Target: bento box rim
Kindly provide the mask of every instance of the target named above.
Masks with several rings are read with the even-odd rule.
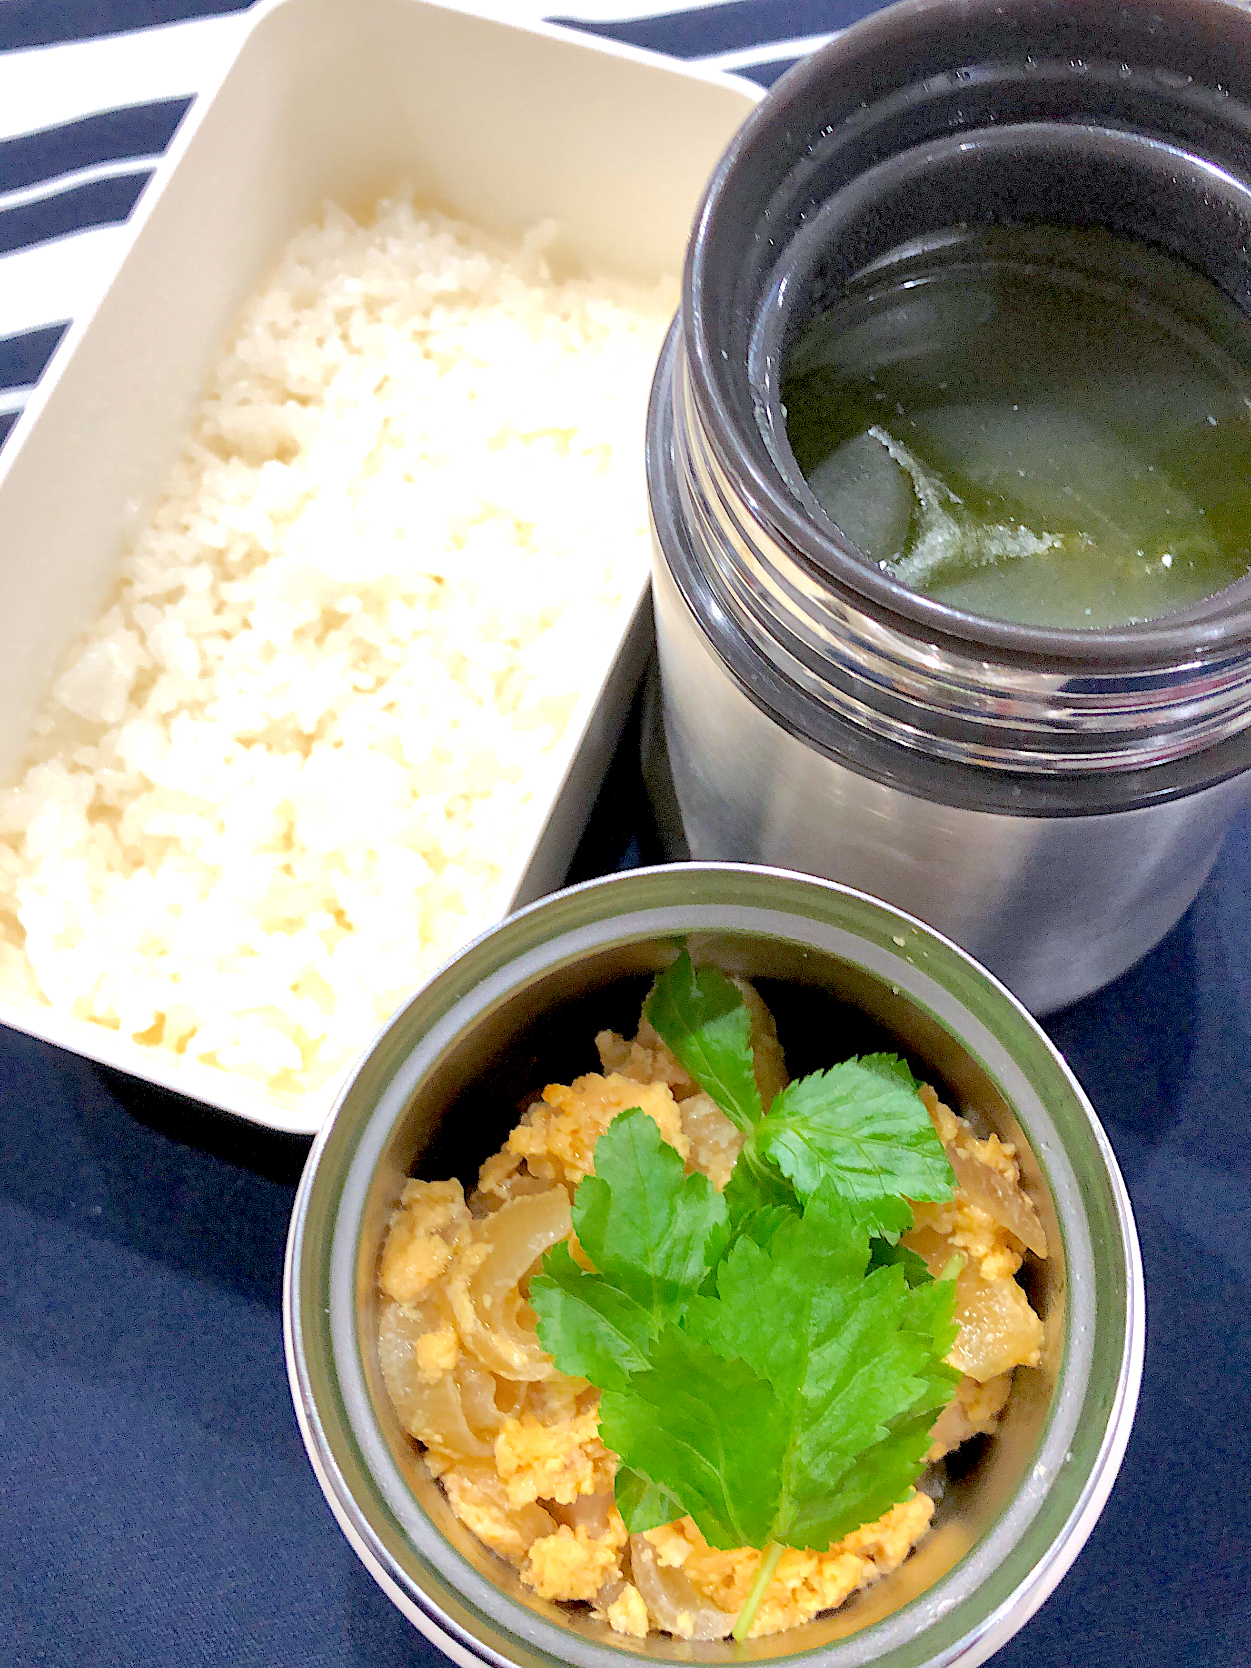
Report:
[[[516,962],[519,953],[488,955],[493,941],[512,942],[536,926],[535,918],[588,904],[582,920],[593,923],[663,914],[664,904],[631,896],[655,884],[694,885],[701,876],[750,889],[784,889],[771,908],[767,895],[756,902],[759,914],[802,914],[779,900],[787,894],[877,914],[903,962],[938,951],[1041,1051],[1039,1063],[1060,1078],[1082,1118],[1099,1163],[1122,1260],[1112,1269],[1091,1260],[1095,1286],[1124,1281],[1123,1316],[1108,1316],[1091,1296],[1092,1333],[1076,1416],[1097,1400],[1096,1373],[1101,1371],[1106,1407],[1095,1451],[1059,1526],[1045,1529],[1052,1492],[1061,1493],[1081,1434],[1073,1435],[1048,1488],[1003,1556],[971,1593],[955,1597],[942,1593],[1030,1488],[1031,1470],[990,1529],[944,1577],[885,1619],[834,1645],[768,1657],[770,1663],[854,1668],[880,1661],[883,1668],[975,1668],[1008,1641],[1040,1607],[1075,1560],[1107,1501],[1128,1444],[1141,1383],[1145,1338],[1145,1286],[1132,1208],[1112,1147],[1092,1106],[1061,1053],[1021,1003],[975,959],[922,922],[850,887],[788,871],[730,863],[694,863],[635,870],[583,883],[541,900],[481,935],[399,1012],[377,1041],[402,1031],[414,1008],[441,996],[435,985],[452,985],[461,962],[460,993],[448,994],[429,1023],[439,1028],[477,984],[469,971],[479,961],[483,978]],[[310,1152],[293,1211],[284,1270],[284,1336],[288,1373],[301,1434],[327,1501],[356,1552],[393,1602],[430,1640],[459,1663],[513,1668],[519,1659],[507,1651],[510,1637],[525,1653],[525,1662],[647,1663],[667,1660],[608,1644],[570,1650],[577,1636],[535,1617],[497,1588],[494,1609],[486,1614],[466,1598],[465,1607],[503,1638],[487,1646],[406,1576],[375,1532],[352,1492],[323,1420],[306,1347],[309,1328],[323,1331],[337,1414],[345,1413],[332,1342],[335,1301],[311,1275],[311,1259],[321,1267],[336,1258],[342,1291],[343,1251],[337,1225],[317,1224],[317,1245],[308,1237],[310,1204],[327,1150],[337,1138],[351,1143],[335,1188],[347,1194],[362,1135],[384,1138],[378,1115],[392,1103],[403,1060],[392,1059],[379,1101],[353,1107],[353,1090],[371,1062],[365,1055]],[[908,1641],[891,1640],[888,1656],[873,1655],[873,1637],[933,1598],[932,1624],[943,1623],[972,1606],[981,1587],[992,1585],[1008,1566],[1010,1588],[935,1654],[908,1652]],[[1094,1333],[1124,1320],[1116,1363],[1098,1360]],[[385,1497],[345,1420],[352,1461],[381,1501]],[[1044,1451],[1070,1371],[1071,1325],[1053,1407],[1041,1443]],[[1041,1553],[1024,1570],[1014,1570],[1019,1545],[1040,1534],[1047,1533]],[[612,890],[620,897],[618,910],[594,915],[597,895]],[[1015,1068],[1034,1078],[993,1031]],[[697,908],[688,896],[672,905]],[[717,930],[702,918],[696,930]],[[943,986],[967,1013],[963,998]],[[548,935],[561,937],[569,922]]]
[[[144,1046],[101,1025],[69,1015],[51,1005],[26,1004],[0,997],[0,1024],[164,1090],[177,1093],[258,1126],[285,1134],[314,1135],[323,1125],[357,1064],[350,1061],[336,1078],[301,1096],[279,1094],[243,1074],[191,1062],[176,1054]],[[262,0],[241,22],[238,38],[209,74],[139,196],[127,223],[127,246],[92,304],[69,324],[0,453],[0,493],[71,360],[112,291],[124,278],[131,254],[216,100],[258,35],[276,14],[313,10],[320,0]],[[512,35],[551,39],[593,55],[630,61],[684,80],[725,87],[753,105],[764,96],[764,89],[744,78],[544,20],[511,20],[468,5],[447,4],[444,0],[395,0],[421,11],[459,16]],[[647,604],[650,573],[640,576],[637,594],[623,599],[613,655],[605,660],[602,680],[580,699],[559,749],[553,791],[536,820],[530,842],[515,858],[500,883],[504,914],[487,923],[487,931],[510,911],[595,720],[600,697]],[[358,1059],[370,1053],[389,1019],[364,1044]]]
[[[162,156],[153,169],[126,221],[127,243],[110,276],[88,308],[69,323],[0,450],[0,490],[4,485],[31,430],[102,304],[122,276],[131,251],[217,97],[256,36],[275,14],[313,8],[320,0],[260,0],[246,15],[237,39],[195,95]],[[416,10],[463,16],[508,33],[553,39],[600,56],[614,57],[670,72],[678,78],[719,85],[759,104],[766,90],[745,77],[543,19],[516,20],[468,5],[451,4],[446,0],[399,0]]]

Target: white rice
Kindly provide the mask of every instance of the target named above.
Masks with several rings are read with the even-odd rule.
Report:
[[[467,226],[396,200],[363,227],[335,208],[291,244],[274,279],[249,306],[161,500],[126,560],[113,606],[78,642],[42,711],[23,777],[0,796],[0,899],[8,965],[58,1009],[289,1094],[335,1077],[416,982],[503,910],[509,863],[536,833],[578,697],[594,688],[649,560],[641,449],[646,391],[674,294],[600,279],[554,279],[542,256],[550,229],[507,248]]]

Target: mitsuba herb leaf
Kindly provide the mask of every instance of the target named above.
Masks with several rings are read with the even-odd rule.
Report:
[[[655,1316],[607,1280],[578,1266],[566,1243],[562,1242],[547,1252],[543,1260],[543,1274],[532,1277],[528,1298],[536,1312],[538,1338],[563,1372],[585,1378],[600,1388],[624,1384],[632,1373],[646,1369],[656,1328]]]
[[[663,1138],[654,1120],[636,1107],[615,1118],[596,1144],[593,1172],[577,1188],[571,1217],[580,1245],[603,1278],[615,1285],[660,1322],[678,1317],[723,1252],[728,1239],[728,1210],[724,1199],[702,1172],[686,1175],[681,1157]]]
[[[658,979],[644,1007],[647,1018],[688,1073],[748,1137],[730,1189],[731,1217],[736,1222],[761,1204],[793,1204],[811,1197],[823,1180],[831,1180],[846,1197],[859,1200],[939,1200],[951,1197],[955,1178],[906,1063],[895,1055],[877,1052],[795,1081],[780,1092],[765,1116],[754,1072],[750,1015],[737,986],[716,968],[696,972],[686,951]],[[905,1207],[884,1210],[875,1232],[893,1242],[912,1224]]]
[[[857,1057],[859,1064],[866,1069],[876,1072],[887,1080],[898,1083],[904,1087],[915,1091],[919,1088],[917,1082],[906,1062],[896,1055],[880,1052]]]
[[[762,1118],[764,1109],[754,1072],[750,1017],[740,992],[726,975],[710,967],[696,973],[686,951],[658,978],[644,1006],[645,1016],[687,1072],[741,1130],[748,1131]]]
[[[736,1161],[723,1194],[728,1208],[732,1235],[747,1233],[765,1243],[773,1225],[784,1217],[802,1212],[800,1202],[791,1183],[770,1164],[755,1157],[754,1153],[745,1150]]]
[[[902,1268],[909,1284],[915,1286],[927,1284],[932,1278],[928,1265],[920,1255],[885,1235],[875,1237],[871,1250],[871,1266],[884,1266],[896,1264]]]
[[[868,1202],[878,1200],[939,1200],[951,1198],[955,1176],[915,1086],[893,1071],[883,1071],[876,1056],[870,1066],[854,1059],[790,1083],[776,1098],[767,1118],[750,1135],[752,1155],[770,1161],[786,1176],[801,1199],[809,1199],[826,1180],[847,1198]]]
[[[576,1192],[572,1214],[577,1240],[596,1272],[578,1266],[565,1243],[554,1247],[543,1259],[543,1273],[531,1279],[529,1299],[537,1314],[539,1340],[564,1371],[584,1377],[601,1388],[620,1383],[647,1365],[652,1340],[665,1322],[678,1319],[719,1260],[730,1237],[726,1201],[700,1172],[686,1177],[681,1157],[663,1139],[653,1119],[636,1107],[617,1116],[595,1145],[595,1174],[584,1177]]]
[[[601,1436],[620,1458],[615,1497],[628,1528],[637,1533],[689,1514],[713,1546],[766,1548],[765,1577],[783,1545],[824,1548],[907,1497],[924,1463],[934,1419],[953,1394],[958,1375],[944,1363],[956,1336],[954,1276],[933,1280],[923,1260],[899,1243],[914,1221],[909,1201],[950,1198],[955,1180],[907,1065],[892,1055],[870,1055],[788,1085],[765,1115],[754,1073],[749,1012],[733,982],[714,970],[695,972],[685,953],[657,982],[644,1011],[684,1068],[745,1133],[743,1148],[721,1196],[701,1174],[689,1176],[650,1118],[636,1108],[617,1117],[595,1146],[595,1171],[579,1184],[572,1211],[580,1255],[563,1245],[550,1250],[529,1289],[541,1341],[560,1368],[599,1387]],[[745,1636],[761,1592],[753,1589],[734,1632]]]
[[[631,1525],[632,1532],[638,1533],[670,1523],[684,1515],[684,1508],[678,1500],[624,1465],[619,1465],[615,1481],[615,1500],[624,1520]]]
[[[776,1477],[768,1474],[780,1461],[775,1433],[775,1394],[768,1380],[740,1361],[730,1360],[679,1327],[666,1327],[654,1344],[650,1370],[631,1378],[623,1389],[605,1391],[600,1401],[600,1432],[603,1442],[621,1456],[634,1474],[646,1477],[681,1503],[712,1545],[726,1550],[751,1545],[762,1549],[769,1538]],[[636,1533],[635,1520],[623,1510],[626,1527]]]
[[[933,1419],[952,1393],[959,1376],[942,1362],[955,1337],[953,1282],[910,1287],[900,1266],[870,1267],[870,1234],[862,1212],[826,1182],[799,1214],[777,1223],[766,1248],[747,1236],[737,1237],[717,1271],[716,1294],[694,1297],[681,1324],[665,1324],[653,1342],[648,1368],[601,1397],[601,1435],[629,1469],[679,1502],[711,1544],[722,1549],[780,1544],[824,1548],[907,1497],[922,1466]]]

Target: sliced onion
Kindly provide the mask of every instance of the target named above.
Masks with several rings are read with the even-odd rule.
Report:
[[[554,1517],[575,1531],[581,1527],[592,1539],[602,1539],[608,1532],[610,1525],[610,1516],[614,1501],[613,1491],[609,1490],[603,1493],[576,1496],[573,1502],[567,1505],[551,1501],[544,1501],[544,1508]]]
[[[960,1329],[954,1346],[946,1360],[954,1367],[981,1383],[1034,1359],[1043,1342],[1042,1322],[1029,1304],[1023,1290],[1011,1276],[987,1282],[968,1261],[959,1273],[956,1285],[955,1319]],[[950,1242],[930,1227],[920,1227],[904,1235],[903,1244],[921,1255],[935,1279],[940,1276],[954,1254]]]
[[[440,1480],[456,1514],[487,1546],[519,1566],[536,1541],[554,1532],[556,1524],[549,1514],[534,1503],[515,1508],[509,1502],[506,1486],[491,1464],[469,1463],[456,1466],[445,1472]]]
[[[699,1592],[680,1568],[660,1564],[653,1546],[641,1535],[631,1535],[630,1543],[633,1580],[644,1600],[650,1617],[656,1626],[678,1637],[703,1641],[724,1639],[731,1633],[737,1616],[714,1605]]]
[[[572,1227],[569,1199],[563,1188],[548,1186],[544,1191],[510,1200],[483,1225],[482,1232],[492,1245],[491,1254],[472,1277],[471,1288],[477,1306],[485,1318],[508,1292],[518,1287],[543,1252],[568,1235]]]
[[[461,1388],[461,1398],[467,1421],[478,1434],[491,1440],[502,1430],[506,1419],[518,1415],[524,1404],[527,1388],[524,1382],[500,1380],[492,1373],[463,1360],[457,1365],[456,1376]]]
[[[984,1162],[953,1145],[946,1150],[959,1186],[970,1202],[1010,1232],[1040,1258],[1047,1258],[1048,1248],[1045,1233],[1032,1202],[1022,1189]]]
[[[490,1246],[487,1256],[468,1280],[450,1280],[448,1290],[464,1344],[486,1367],[505,1378],[528,1381],[546,1378],[555,1369],[536,1339],[534,1313],[518,1288],[543,1252],[569,1235],[572,1226],[569,1199],[562,1187],[548,1187],[544,1192],[511,1199],[480,1224],[478,1231],[482,1242]]]
[[[424,1379],[417,1365],[416,1342],[437,1324],[437,1317],[389,1303],[384,1306],[379,1329],[379,1358],[387,1390],[403,1428],[428,1446],[453,1455],[484,1458],[492,1454],[491,1444],[478,1435],[467,1421],[460,1384],[456,1371],[447,1372],[432,1381]]]
[[[960,1328],[955,1345],[948,1358],[951,1365],[982,1383],[1036,1358],[1043,1341],[1042,1322],[1030,1306],[1022,1289],[1011,1276],[987,1281],[967,1265],[957,1279],[956,1318]]]

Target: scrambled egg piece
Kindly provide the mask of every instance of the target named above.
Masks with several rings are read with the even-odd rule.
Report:
[[[419,1371],[423,1378],[432,1381],[451,1371],[455,1366],[460,1353],[459,1341],[453,1326],[447,1325],[422,1335],[416,1342],[415,1351]]]
[[[385,1243],[379,1273],[379,1285],[384,1294],[403,1304],[411,1304],[447,1270],[460,1229],[469,1219],[460,1182],[452,1181],[437,1183],[408,1182],[403,1191]]]
[[[914,1204],[915,1225],[902,1243],[922,1255],[934,1276],[941,1274],[955,1251],[966,1259],[957,1279],[957,1317],[961,1330],[948,1361],[983,1387],[1019,1365],[1037,1366],[1042,1359],[1043,1325],[1014,1277],[1023,1262],[1021,1235],[1028,1235],[1038,1253],[1045,1255],[1046,1239],[1031,1203],[1020,1187],[1015,1149],[994,1135],[982,1141],[926,1086],[920,1091],[941,1140],[961,1179],[950,1202]],[[985,1431],[987,1414],[974,1427]]]
[[[680,1100],[698,1093],[698,1087],[645,1019],[641,1021],[637,1038],[629,1043],[616,1032],[606,1030],[597,1034],[595,1041],[603,1072],[623,1076],[638,1084],[662,1083],[668,1086],[676,1099]]]
[[[793,1628],[844,1602],[854,1591],[898,1567],[930,1525],[935,1502],[920,1491],[873,1524],[860,1528],[824,1552],[790,1548],[784,1550],[748,1635],[759,1637]],[[742,1607],[757,1573],[762,1553],[751,1549],[720,1551],[710,1548],[692,1521],[688,1518],[646,1533],[662,1566],[679,1567],[700,1595],[732,1617]]]
[[[593,1602],[604,1587],[620,1576],[619,1555],[628,1538],[619,1514],[613,1512],[614,1521],[603,1536],[593,1536],[582,1525],[575,1528],[563,1525],[553,1533],[534,1542],[521,1572],[522,1580],[544,1598],[571,1601]]]
[[[538,1345],[526,1290],[533,1259],[568,1225],[567,1205],[555,1208],[553,1189],[567,1200],[592,1166],[595,1143],[619,1112],[640,1105],[687,1164],[724,1187],[742,1144],[742,1134],[688,1076],[645,1019],[633,1041],[605,1031],[595,1038],[603,1071],[545,1087],[499,1152],[486,1161],[468,1206],[458,1182],[406,1184],[379,1262],[379,1290],[407,1343],[383,1355],[388,1389],[408,1428],[428,1443],[427,1458],[457,1516],[483,1543],[518,1567],[523,1582],[545,1599],[586,1603],[615,1632],[642,1639],[653,1627],[690,1637],[695,1615],[657,1594],[656,1571],[680,1571],[689,1600],[731,1617],[741,1608],[762,1556],[748,1547],[724,1553],[709,1547],[689,1518],[646,1533],[652,1576],[631,1555],[631,1539],[612,1500],[617,1460],[599,1438],[597,1391],[557,1370]],[[1045,1256],[1046,1238],[1020,1181],[1015,1150],[993,1135],[983,1141],[927,1088],[922,1096],[962,1183],[947,1204],[918,1204],[907,1242],[938,1274],[957,1252],[966,1260],[956,1283],[960,1336],[949,1360],[966,1375],[934,1428],[931,1459],[995,1427],[1009,1392],[1013,1367],[1039,1360],[1043,1329],[1015,1278],[1026,1246]],[[898,1566],[929,1527],[935,1504],[923,1491],[823,1551],[785,1549],[754,1620],[752,1637],[797,1627]],[[773,1019],[752,986],[736,980],[751,1013],[757,1079],[766,1109],[788,1079]],[[510,1296],[492,1300],[505,1311],[511,1352],[502,1366],[500,1316],[488,1327],[474,1309],[475,1276],[502,1257],[517,1271]],[[482,1244],[498,1212],[510,1207],[564,1225],[512,1248]]]
[[[639,1638],[645,1637],[649,1630],[649,1618],[646,1606],[637,1588],[627,1581],[618,1597],[606,1606],[604,1613],[610,1627],[617,1632]]]
[[[562,1183],[571,1191],[592,1168],[594,1143],[619,1113],[637,1106],[654,1119],[663,1138],[686,1160],[690,1149],[672,1092],[665,1083],[642,1084],[615,1073],[605,1076],[586,1074],[567,1086],[553,1084],[545,1088],[542,1099],[524,1115],[522,1122],[509,1137],[508,1150],[525,1160],[531,1175]]]
[[[441,1472],[440,1481],[457,1516],[484,1544],[514,1564],[519,1564],[538,1540],[551,1534],[556,1526],[551,1516],[535,1504],[517,1511],[509,1505],[503,1483],[487,1465],[465,1465],[448,1467]]]
[[[918,1228],[931,1227],[975,1264],[985,1280],[1014,1277],[1023,1262],[1018,1242],[959,1189],[951,1201],[943,1203],[917,1203],[913,1208]],[[1020,1178],[1014,1148],[994,1135],[983,1141],[973,1135],[967,1123],[939,1101],[933,1090],[926,1085],[921,1092],[939,1136],[948,1151],[958,1151],[1016,1185]]]
[[[531,1413],[507,1420],[494,1446],[496,1468],[507,1487],[510,1504],[518,1506],[542,1499],[571,1506],[580,1495],[611,1494],[616,1465],[599,1439],[597,1410],[593,1407],[552,1424],[544,1424]]]

